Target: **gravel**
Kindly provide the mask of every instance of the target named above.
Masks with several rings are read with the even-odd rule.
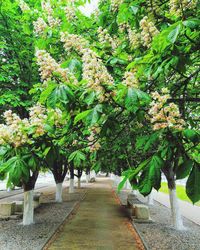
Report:
[[[185,218],[183,218],[184,225],[186,229],[183,231],[178,231],[172,228],[171,223],[171,216],[170,209],[166,207],[155,201],[154,200],[154,205],[149,207],[150,211],[150,215],[153,222],[151,223],[141,223],[133,222],[136,228],[142,237],[146,244],[149,250],[200,250],[200,226]],[[119,196],[123,205],[127,197],[127,192],[121,192]]]
[[[42,204],[35,211],[34,220],[35,218],[35,224],[25,227],[20,224],[22,220],[20,219],[4,221],[0,221],[0,250],[38,250],[42,249],[45,244],[51,236],[52,236],[63,221],[72,211],[72,210],[78,203],[84,195],[84,191],[79,189],[79,192],[72,194],[68,194],[66,189],[64,189],[64,199],[63,203],[54,203],[54,192],[49,193],[43,192],[42,200]]]

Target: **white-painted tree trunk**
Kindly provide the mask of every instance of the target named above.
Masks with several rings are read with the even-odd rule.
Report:
[[[90,175],[88,174],[86,174],[86,183],[89,183],[90,179]]]
[[[176,189],[169,189],[169,194],[171,207],[172,217],[173,225],[175,229],[179,230],[183,230],[184,228],[182,219],[179,206],[178,199],[176,193]]]
[[[23,220],[23,225],[29,225],[34,223],[33,219],[34,213],[33,196],[33,190],[29,190],[31,191],[24,192],[24,203]]]
[[[81,188],[81,178],[78,178],[78,188]]]
[[[57,183],[56,186],[56,194],[55,201],[58,202],[62,202],[62,183]]]
[[[147,204],[150,205],[154,205],[153,192],[151,192],[147,197]]]
[[[74,193],[74,179],[72,179],[70,178],[69,191],[69,193]]]

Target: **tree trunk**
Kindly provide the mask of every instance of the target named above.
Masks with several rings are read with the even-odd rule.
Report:
[[[147,204],[150,205],[154,205],[153,192],[152,190],[151,192],[147,197]]]
[[[54,163],[53,169],[51,169],[51,170],[53,174],[56,185],[55,201],[60,203],[61,201],[62,203],[62,191],[63,185],[62,185],[66,175],[67,174],[68,166],[67,164],[63,164],[62,161],[60,161],[56,160]]]
[[[184,228],[182,219],[179,206],[178,199],[176,193],[176,187],[172,189],[169,188],[169,194],[171,207],[172,219],[173,225],[175,229],[179,230],[183,230]]]
[[[23,220],[23,225],[26,226],[24,225],[29,225],[34,223],[34,214],[33,197],[33,190],[28,191],[24,192],[24,203]]]
[[[56,186],[56,196],[55,201],[60,203],[61,201],[62,203],[62,184],[64,183],[60,182],[62,183],[57,183]]]
[[[80,190],[81,186],[81,177],[79,177],[78,180],[78,187]]]
[[[89,183],[90,179],[90,169],[88,167],[86,170],[86,183]]]
[[[23,219],[23,225],[29,225],[34,223],[34,213],[33,196],[33,192],[35,185],[39,172],[40,171],[36,171],[31,174],[33,175],[29,177],[29,181],[25,183],[21,183],[23,184],[24,192],[24,202]]]
[[[74,179],[70,178],[69,191],[69,193],[74,193]]]
[[[175,229],[179,230],[183,230],[184,228],[182,219],[179,206],[178,199],[176,194],[176,190],[175,175],[172,169],[170,168],[166,169],[168,170],[165,169],[165,172],[164,172],[168,182],[168,186],[170,202],[171,208],[172,222]]]
[[[69,189],[69,193],[74,193],[74,167],[72,163],[70,166],[70,180]]]

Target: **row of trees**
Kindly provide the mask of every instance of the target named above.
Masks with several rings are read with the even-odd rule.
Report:
[[[32,1],[27,2],[6,0],[0,3],[0,28],[3,38],[1,45],[1,104],[1,109],[4,114],[0,128],[1,160],[0,174],[2,178],[8,177],[8,184],[23,185],[27,195],[31,194],[40,170],[46,168],[52,171],[59,190],[69,167],[73,183],[74,168],[79,170],[79,178],[84,168],[88,172],[90,168],[125,176],[118,189],[120,189],[128,179],[132,186],[145,196],[150,194],[153,188],[159,190],[161,183],[161,174],[165,175],[168,181],[174,226],[178,229],[183,228],[176,202],[176,179],[188,178],[186,189],[187,194],[194,203],[200,199],[199,118],[199,88],[198,84],[199,68],[199,33],[197,29],[199,22],[198,3],[194,0],[184,2],[176,1],[146,1],[140,0],[108,1],[100,0],[98,10],[89,17],[84,16],[78,8],[86,1]],[[61,200],[60,191],[56,199]],[[23,223],[31,224],[31,220]]]

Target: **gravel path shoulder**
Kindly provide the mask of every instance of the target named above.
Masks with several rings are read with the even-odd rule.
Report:
[[[153,206],[149,206],[151,219],[154,221],[151,223],[139,223],[133,222],[140,234],[144,240],[149,250],[200,250],[200,226],[196,224],[185,218],[183,218],[184,225],[186,230],[182,231],[178,231],[172,228],[171,223],[171,216],[170,209],[155,201]],[[127,192],[120,192],[119,197],[124,205],[128,194]]]
[[[73,209],[83,197],[85,191],[82,189],[80,189],[73,194],[68,194],[68,190],[64,188],[64,199],[63,203],[54,203],[54,192],[43,192],[42,203],[35,211],[35,224],[29,226],[25,226],[20,225],[22,219],[16,220],[0,221],[0,250],[39,250],[43,248],[48,239],[52,236],[59,226],[67,216],[71,213]]]

